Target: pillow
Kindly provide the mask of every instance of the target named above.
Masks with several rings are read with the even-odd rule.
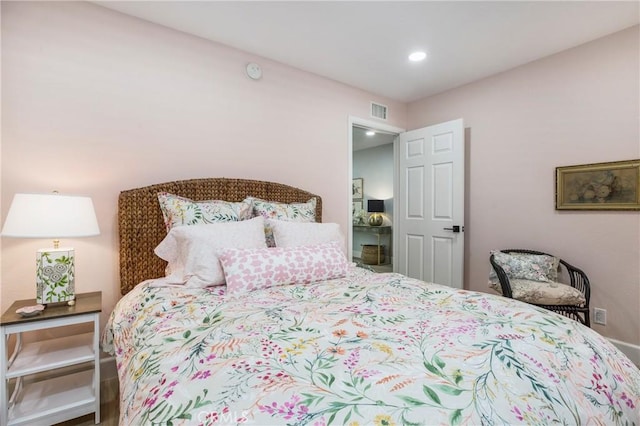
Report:
[[[557,281],[559,260],[555,257],[546,255],[538,255],[519,253],[508,254],[500,251],[492,251],[491,253],[494,257],[494,261],[503,268],[510,279],[519,279],[532,281],[551,282]],[[490,283],[494,283],[498,282],[497,276],[492,266],[490,273]]]
[[[224,272],[228,294],[237,295],[260,289],[289,284],[303,284],[342,277],[346,276],[348,263],[340,244],[336,241],[328,243],[294,247],[278,247],[263,249],[224,249],[220,250],[219,258]]]
[[[252,205],[253,216],[261,216],[266,219],[274,219],[287,221],[304,222],[315,222],[316,197],[312,198],[305,203],[290,203],[290,204],[264,200],[252,197],[249,197],[244,201]],[[274,247],[275,243],[270,225],[267,223],[265,226],[265,236],[268,247]]]
[[[344,248],[344,238],[337,223],[296,222],[268,219],[266,222],[272,231],[276,247],[289,247],[327,243],[333,241],[338,241]]]
[[[160,244],[154,250],[157,256],[168,262],[167,270],[170,271],[165,281],[169,284],[184,284],[188,287],[199,288],[215,285],[225,284],[224,275],[216,251],[221,248],[265,248],[264,229],[264,221],[262,216],[245,221],[215,223],[211,224],[187,226],[179,226],[172,228]]]
[[[512,293],[514,299],[533,304],[552,305],[563,305],[584,306],[586,299],[583,293],[569,285],[555,282],[546,282],[518,279],[514,279],[510,281]],[[500,294],[502,294],[502,289],[499,283],[489,285]]]
[[[202,224],[245,220],[251,217],[251,204],[245,200],[241,202],[231,202],[218,200],[194,201],[190,199],[165,192],[161,192],[157,195],[167,231],[176,226]]]

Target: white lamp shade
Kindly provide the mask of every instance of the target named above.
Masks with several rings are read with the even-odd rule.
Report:
[[[53,193],[54,194],[15,194],[2,230],[2,235],[8,237],[41,238],[85,237],[99,235],[100,233],[91,197],[61,195]]]

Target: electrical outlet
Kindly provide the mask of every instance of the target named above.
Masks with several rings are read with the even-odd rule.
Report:
[[[606,325],[606,309],[598,308],[594,308],[594,320],[593,318],[594,323],[602,325]]]

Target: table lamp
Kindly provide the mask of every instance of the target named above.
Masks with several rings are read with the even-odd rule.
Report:
[[[70,305],[75,304],[75,287],[74,248],[60,248],[58,238],[67,237],[83,237],[99,235],[99,229],[92,201],[89,197],[53,194],[15,194],[2,230],[2,236],[25,238],[53,238],[53,248],[36,250],[36,285],[37,289],[36,298],[37,303],[45,305],[51,303],[66,302]]]
[[[372,213],[369,218],[369,226],[381,226],[383,222],[383,217],[380,213],[384,212],[384,200],[368,200],[367,209],[369,213]]]

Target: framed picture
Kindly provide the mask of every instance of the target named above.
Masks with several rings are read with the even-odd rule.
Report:
[[[640,159],[624,161],[560,167],[556,167],[556,210],[640,210]]]
[[[355,200],[360,199],[360,201],[363,197],[363,178],[355,178],[353,179],[352,188],[352,198]]]
[[[366,213],[363,209],[363,203],[362,199],[357,201],[353,201],[352,204],[352,219],[353,223],[357,225],[360,224],[364,224],[364,219],[366,215]]]
[[[360,199],[360,201],[353,201],[352,204],[352,213],[354,216],[358,214],[357,213],[363,210],[363,203]]]

